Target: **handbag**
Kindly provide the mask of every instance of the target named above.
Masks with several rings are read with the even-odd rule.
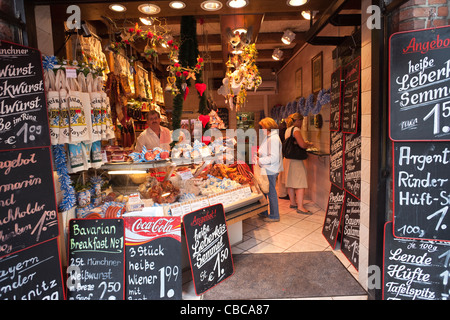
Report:
[[[306,150],[300,147],[297,142],[296,139],[293,134],[294,132],[294,128],[292,128],[290,136],[282,142],[282,148],[283,156],[288,159],[303,160],[307,159],[308,156]]]
[[[253,174],[262,192],[265,194],[269,193],[269,182],[265,169],[260,167],[256,162],[253,167]]]

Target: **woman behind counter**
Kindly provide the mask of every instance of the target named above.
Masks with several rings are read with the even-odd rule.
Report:
[[[136,143],[135,152],[141,152],[144,144],[148,150],[153,150],[156,146],[164,150],[170,150],[170,144],[172,141],[170,130],[167,128],[160,126],[161,119],[160,118],[160,114],[155,110],[150,110],[147,115],[147,122],[148,128],[141,133],[137,139]]]
[[[285,170],[284,174],[285,180],[285,184],[290,200],[290,208],[296,208],[298,213],[307,214],[311,213],[305,208],[303,203],[305,191],[308,186],[306,169],[303,160],[285,159]],[[292,125],[286,129],[285,135],[285,139],[288,139],[294,129],[293,134],[299,146],[304,149],[310,148],[313,144],[304,140],[301,133],[301,129],[303,122],[303,116],[299,113],[294,113],[289,116],[292,121]]]
[[[268,195],[269,205],[269,215],[262,213],[260,214],[266,222],[275,222],[280,220],[276,187],[276,182],[279,172],[283,171],[282,152],[282,146],[278,132],[278,124],[271,118],[268,117],[263,119],[258,123],[263,130],[261,131],[266,135],[263,141],[259,147],[259,149],[256,160],[260,167],[265,169],[269,182],[269,191]]]

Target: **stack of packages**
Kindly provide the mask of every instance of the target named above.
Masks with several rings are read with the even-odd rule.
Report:
[[[102,79],[98,77],[94,78],[90,72],[87,76],[80,72],[76,78],[67,77],[63,68],[56,71],[45,70],[46,84],[48,86],[47,99],[52,144],[66,144],[68,152],[68,165],[69,173],[74,173],[91,168],[98,168],[102,165],[101,148],[101,140],[114,139],[114,131],[111,119],[111,112],[108,97],[102,89],[103,85]]]
[[[101,140],[114,139],[114,129],[111,117],[111,110],[108,97],[103,90],[103,79],[90,73],[77,72],[76,68],[66,68],[51,64],[44,64],[44,72],[51,138],[51,142],[53,146],[56,169],[58,173],[60,181],[71,181],[67,174],[80,172],[92,168],[98,168],[102,165]],[[73,194],[72,190],[63,190],[71,187],[66,183],[62,184],[63,198]],[[67,205],[59,210],[65,211],[71,208]],[[70,201],[63,199],[64,204],[74,204]],[[61,160],[62,156],[66,158]]]

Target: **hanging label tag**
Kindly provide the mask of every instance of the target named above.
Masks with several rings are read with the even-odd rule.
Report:
[[[76,68],[71,68],[67,67],[65,68],[66,78],[77,78]]]

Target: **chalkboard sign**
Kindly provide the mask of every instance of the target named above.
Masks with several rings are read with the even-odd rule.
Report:
[[[183,216],[183,223],[185,231],[189,257],[194,283],[196,294],[200,295],[226,279],[234,273],[234,269],[232,257],[224,211],[222,204],[217,204],[190,213]]]
[[[409,141],[450,140],[450,62],[448,58],[450,54],[450,26],[398,33],[393,34],[390,39],[389,76],[389,92],[390,138],[395,141]]]
[[[0,152],[0,256],[15,252],[44,241],[57,237],[59,233],[56,201],[55,198],[50,147],[16,150]]]
[[[67,272],[68,276],[67,283],[67,295],[69,300],[124,300],[124,224],[123,219],[74,219],[69,221],[68,254],[69,259]]]
[[[393,146],[394,164],[393,180],[394,200],[394,236],[418,239],[439,240],[450,241],[450,214],[449,210],[450,204],[450,148],[448,143],[442,142],[395,142]]]
[[[34,246],[13,254],[0,258],[0,300],[64,300],[63,284],[57,239],[53,239]]]
[[[49,125],[44,87],[43,72],[41,54],[38,50],[11,43],[4,41],[0,41],[0,150],[7,150],[25,148],[48,146],[50,145]]]
[[[359,262],[359,255],[360,233],[360,200],[348,193],[347,193],[345,197],[345,202],[342,222],[343,226],[342,231],[341,246],[341,250],[345,256],[354,267],[358,270]]]
[[[331,184],[326,214],[323,226],[322,233],[325,238],[330,245],[334,249],[336,246],[337,240],[343,209],[345,197],[345,190],[339,188],[335,185]]]
[[[181,243],[181,217],[124,217],[125,229],[126,269],[125,295],[127,300],[181,300],[182,294]]]
[[[344,134],[340,131],[331,131],[330,134],[330,181],[334,184],[340,188],[343,188],[344,170]]]
[[[348,192],[355,196],[356,198],[360,199],[361,187],[361,133],[355,134],[345,134],[345,148],[344,171],[344,189]]]
[[[331,78],[330,102],[330,131],[339,131],[341,124],[341,119],[342,85],[341,78],[342,80],[342,67],[340,67],[332,73]]]
[[[450,296],[449,287],[449,279],[450,243],[430,241],[406,239],[401,239],[393,237],[392,222],[385,223],[384,240],[383,286],[383,300],[449,300]]]
[[[359,124],[360,102],[360,56],[345,66],[345,70],[344,75],[345,83],[343,92],[342,113],[342,131],[345,133],[357,133]]]

